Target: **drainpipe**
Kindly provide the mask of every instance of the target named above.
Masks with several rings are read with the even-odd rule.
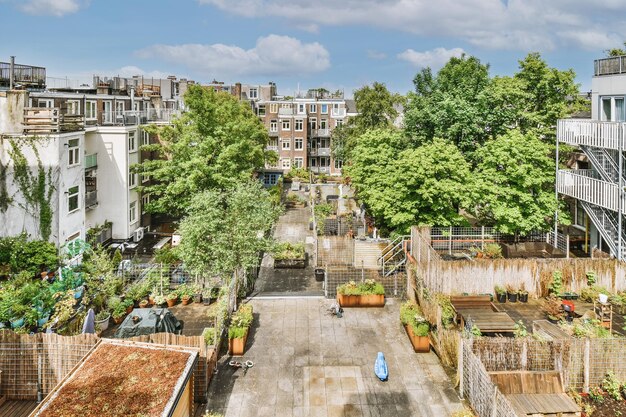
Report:
[[[623,186],[622,179],[623,175],[622,171],[623,165],[623,157],[622,153],[623,151],[624,129],[624,125],[622,125],[620,131],[620,135],[618,145],[618,234],[618,243],[617,247],[618,251],[617,258],[619,261],[623,260],[622,247],[622,227],[623,205]]]
[[[10,85],[8,89],[13,90],[14,86],[14,82],[15,60],[15,56],[10,56],[10,60],[9,77],[9,81]]]
[[[135,87],[133,86],[131,86],[130,90],[131,106],[130,110],[134,112],[135,93]],[[134,113],[129,113],[132,114]]]

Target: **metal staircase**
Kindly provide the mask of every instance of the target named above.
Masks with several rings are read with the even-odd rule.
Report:
[[[617,183],[619,176],[618,164],[616,161],[618,157],[617,152],[611,150],[589,146],[581,146],[581,148],[595,169],[603,180],[612,183]]]
[[[389,276],[397,272],[401,272],[405,271],[405,266],[407,259],[404,248],[405,246],[405,242],[410,242],[410,236],[399,236],[382,250],[381,255],[378,259],[378,265],[380,266],[382,275],[385,277]]]
[[[624,259],[626,252],[626,234],[622,231],[621,235],[618,231],[618,225],[617,212],[586,202],[580,201],[584,209],[607,245],[608,245],[612,253],[617,257],[618,251],[618,239],[621,239],[621,243],[622,259]]]

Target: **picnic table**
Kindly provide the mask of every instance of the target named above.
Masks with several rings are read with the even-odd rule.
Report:
[[[461,324],[464,328],[466,321],[471,320],[472,324],[479,328],[482,333],[509,333],[515,331],[515,323],[506,312],[493,311],[492,309],[484,308],[459,308],[455,310],[461,317]]]

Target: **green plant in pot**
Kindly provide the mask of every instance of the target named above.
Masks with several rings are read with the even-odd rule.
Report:
[[[206,345],[209,346],[215,345],[216,339],[216,333],[215,328],[205,328],[202,334]]]
[[[168,307],[173,307],[176,303],[178,299],[178,293],[174,291],[174,292],[169,293],[166,297]]]
[[[507,298],[507,294],[505,288],[501,286],[497,285],[496,285],[494,289],[496,294],[497,299],[499,303],[505,303]]]
[[[400,306],[400,320],[403,325],[416,352],[430,352],[430,341],[428,337],[430,330],[430,323],[425,319],[419,306],[415,303],[411,301],[407,301]]]
[[[525,285],[526,284],[522,283],[519,289],[518,296],[520,302],[524,303],[528,302],[528,292],[525,287]]]
[[[120,324],[128,313],[127,312],[127,307],[124,303],[120,301],[120,302],[115,304],[111,307],[112,311],[111,314],[116,324]]]
[[[512,303],[518,302],[517,301],[518,295],[518,291],[510,284],[506,286],[507,296],[508,301]]]
[[[154,304],[160,307],[165,307],[167,302],[166,297],[162,295],[158,294],[159,295],[154,295]]]
[[[188,305],[192,300],[195,291],[191,286],[184,284],[183,284],[178,287],[177,291],[176,291],[181,300],[183,305]]]

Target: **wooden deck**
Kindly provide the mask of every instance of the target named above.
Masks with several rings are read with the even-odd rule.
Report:
[[[550,415],[567,417],[572,416],[580,416],[580,409],[572,399],[566,394],[515,394],[505,395],[518,414],[523,416]]]
[[[460,308],[456,311],[462,318],[462,326],[465,326],[465,322],[471,319],[472,324],[479,328],[482,333],[512,333],[515,329],[515,323],[506,312],[498,312],[485,308]]]
[[[1,405],[0,406],[0,417],[28,417],[32,411],[36,408],[38,402],[34,401],[22,401],[8,400]]]

